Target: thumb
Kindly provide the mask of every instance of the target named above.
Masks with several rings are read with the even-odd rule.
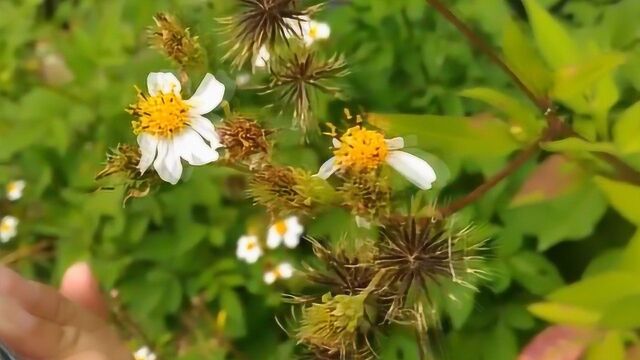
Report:
[[[98,282],[94,276],[89,266],[86,262],[78,262],[68,268],[63,276],[62,282],[60,288],[60,293],[73,302],[85,308],[103,319],[107,318],[108,313],[105,301],[100,291]]]

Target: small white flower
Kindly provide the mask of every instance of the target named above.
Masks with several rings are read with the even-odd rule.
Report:
[[[436,181],[436,174],[432,167],[424,160],[414,155],[400,150],[404,147],[404,140],[400,137],[386,140],[380,132],[364,129],[358,125],[349,129],[339,139],[333,138],[334,155],[321,166],[316,176],[326,179],[339,170],[349,170],[357,172],[363,172],[375,170],[384,162],[392,167],[420,189],[426,190],[432,188],[432,183]]]
[[[254,60],[254,67],[258,68],[262,68],[267,67],[271,57],[270,53],[265,45],[262,45],[259,50]]]
[[[216,161],[220,156],[215,150],[222,146],[212,123],[202,115],[209,113],[222,102],[225,86],[212,75],[207,73],[191,99],[183,100],[181,96],[181,84],[172,73],[149,73],[147,80],[148,95],[139,94],[137,103],[130,107],[129,112],[138,117],[133,123],[134,129],[141,152],[141,158],[138,168],[142,174],[152,165],[163,180],[173,184],[178,182],[182,174],[182,159],[193,165],[202,165]]]
[[[17,228],[19,224],[19,220],[16,217],[7,215],[0,220],[0,242],[5,243],[14,238],[17,234]]]
[[[315,41],[327,39],[330,37],[331,30],[329,24],[322,22],[318,22],[310,19],[309,17],[304,16],[297,20],[291,19],[287,20],[288,25],[292,28],[293,32],[287,32],[286,35],[289,38],[294,36],[300,38],[306,46],[311,46]]]
[[[300,237],[304,231],[304,227],[300,224],[299,219],[295,216],[291,216],[286,219],[276,222],[269,228],[267,236],[267,246],[271,249],[279,247],[283,242],[289,248],[293,248],[297,247],[300,241]]]
[[[250,235],[247,235],[240,237],[237,243],[237,247],[236,254],[238,258],[247,262],[248,263],[254,263],[262,256],[263,252],[261,247],[256,236]]]
[[[26,182],[23,180],[17,180],[15,181],[9,182],[6,187],[6,195],[7,199],[11,201],[16,201],[23,197],[23,192],[26,186]]]
[[[238,74],[235,81],[237,86],[240,87],[242,87],[248,84],[251,80],[251,75],[248,73],[245,72]]]
[[[156,360],[157,358],[155,354],[151,352],[151,350],[146,346],[144,346],[136,351],[133,355],[135,360]]]
[[[265,273],[263,278],[266,284],[273,284],[276,280],[281,279],[288,279],[292,277],[294,272],[294,268],[291,264],[287,262],[283,262],[278,265],[275,269],[270,270]]]

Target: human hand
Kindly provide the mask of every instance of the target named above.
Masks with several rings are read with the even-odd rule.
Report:
[[[131,360],[132,356],[115,331],[105,320],[107,312],[95,279],[86,263],[78,263],[69,268],[64,275],[60,291],[55,289],[23,278],[8,268],[0,266],[0,340],[24,359],[45,360]]]

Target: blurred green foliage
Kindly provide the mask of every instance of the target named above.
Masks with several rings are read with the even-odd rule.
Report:
[[[214,166],[195,168],[181,184],[122,206],[123,189],[99,190],[93,179],[109,147],[121,142],[134,142],[129,115],[122,110],[135,99],[134,85],[141,85],[150,71],[171,70],[170,62],[147,47],[144,32],[157,10],[175,14],[197,34],[208,54],[208,70],[226,82],[228,99],[234,106],[255,111],[275,126],[287,127],[291,120],[262,108],[268,101],[251,90],[235,90],[235,75],[219,60],[224,51],[214,19],[232,12],[233,1],[180,0],[135,1],[115,0],[3,0],[0,9],[0,183],[22,177],[28,184],[24,200],[0,208],[21,218],[18,239],[0,247],[0,260],[20,252],[10,265],[31,276],[55,283],[68,265],[82,258],[91,262],[106,289],[117,288],[124,310],[140,327],[159,354],[171,359],[180,347],[183,359],[221,358],[290,359],[295,345],[279,327],[274,317],[287,321],[289,308],[281,303],[280,292],[300,293],[305,283],[299,278],[272,286],[262,283],[263,267],[284,259],[298,265],[312,256],[307,246],[273,252],[259,265],[246,265],[235,258],[236,239],[247,232],[266,233],[268,215],[245,198],[245,179],[235,171]],[[463,0],[449,2],[455,11],[502,52],[508,64],[537,95],[550,95],[565,120],[583,137],[544,143],[545,152],[460,213],[460,219],[484,225],[491,234],[490,279],[478,293],[454,288],[435,341],[452,359],[512,360],[524,345],[549,323],[591,326],[597,339],[588,350],[588,359],[615,359],[626,343],[637,342],[640,260],[640,186],[611,179],[611,165],[594,155],[609,152],[640,170],[640,22],[640,3],[636,0],[605,1]],[[371,121],[393,135],[407,136],[440,174],[433,196],[444,202],[465,194],[502,167],[513,153],[533,141],[544,127],[543,117],[492,63],[471,47],[456,30],[421,0],[331,0],[319,17],[332,25],[332,37],[324,47],[346,54],[352,73],[345,82],[348,101],[328,101],[317,111],[322,121],[336,119],[346,104],[378,113]],[[311,145],[301,144],[296,131],[282,130],[278,136],[277,161],[315,171],[328,154],[327,140],[313,135]],[[308,234],[337,241],[356,227],[347,213],[332,212],[306,223]],[[390,334],[382,359],[417,359],[413,336],[400,330]],[[34,247],[43,241],[52,244],[52,257]]]

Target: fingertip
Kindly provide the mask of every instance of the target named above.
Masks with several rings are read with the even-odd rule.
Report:
[[[63,275],[60,291],[65,297],[89,310],[95,314],[103,318],[107,318],[107,309],[97,281],[88,263],[86,262],[77,262],[68,268]]]

